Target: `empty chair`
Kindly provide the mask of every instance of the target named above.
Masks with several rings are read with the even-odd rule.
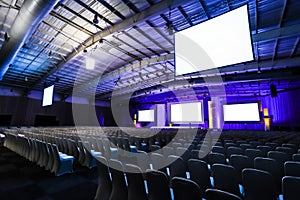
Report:
[[[251,161],[252,160],[253,160],[257,157],[263,157],[263,155],[261,151],[257,149],[246,149],[245,151],[245,155],[249,157]]]
[[[238,179],[239,183],[242,183],[242,170],[246,168],[250,168],[253,167],[253,163],[252,162],[249,158],[249,157],[242,155],[231,155],[230,160],[230,165],[234,167],[238,175]]]
[[[275,185],[273,176],[268,172],[262,170],[247,168],[242,171],[243,177],[243,183],[245,195],[245,200],[277,200],[277,196],[275,191]]]
[[[270,146],[272,149],[273,150],[277,149],[275,148],[279,146],[281,146],[277,143],[273,142],[266,142],[265,144],[266,146]]]
[[[127,200],[128,194],[125,178],[123,170],[123,166],[121,162],[117,160],[111,159],[109,162],[110,169],[112,181],[112,189],[111,194],[109,200]]]
[[[144,183],[143,177],[141,169],[137,166],[129,164],[126,164],[125,167],[126,174],[128,185],[128,200],[146,200],[148,199],[147,196]]]
[[[287,147],[277,147],[276,150],[277,151],[283,152],[287,154],[289,157],[289,159],[291,159],[293,154],[297,152],[294,151],[294,149]]]
[[[185,199],[201,200],[202,198],[199,186],[193,181],[189,180],[179,177],[174,177],[171,181],[171,186],[173,190],[174,196],[174,200],[187,200]]]
[[[249,144],[253,146],[255,148],[262,143],[258,141],[250,141]]]
[[[220,190],[216,189],[207,189],[205,192],[205,199],[208,200],[242,200],[242,198],[238,196],[225,191]]]
[[[170,175],[170,179],[172,179],[174,177],[179,177],[186,178],[186,166],[184,161],[181,157],[172,155],[171,155],[169,156],[168,157],[168,163],[170,163],[169,166]]]
[[[236,144],[232,142],[226,142],[225,141],[224,146],[227,150],[229,147],[237,147],[237,144]]]
[[[142,151],[137,152],[139,153],[135,153],[136,158],[138,167],[140,167],[143,173],[147,172],[146,171],[146,170],[151,169],[150,164],[149,157],[147,153]]]
[[[51,172],[55,173],[56,176],[59,176],[66,173],[70,173],[73,172],[73,164],[74,158],[73,156],[69,156],[64,154],[59,154],[59,152],[57,147],[54,143],[53,145],[51,145],[53,153],[54,158],[53,162],[53,166],[51,170]]]
[[[146,173],[147,178],[147,182],[148,190],[149,200],[171,200],[171,198],[169,186],[169,181],[165,173],[155,170],[154,170],[147,171],[147,175]]]
[[[239,147],[229,147],[227,150],[226,154],[228,159],[229,157],[230,159],[230,156],[235,154],[239,155],[243,155],[244,154],[243,150]]]
[[[163,172],[168,176],[167,172],[166,167],[165,168],[167,162],[166,161],[163,155],[162,155],[158,153],[151,153],[150,156],[150,158],[152,166],[153,169],[158,170]]]
[[[198,159],[202,160],[206,162],[208,162],[208,155],[204,152],[200,150],[192,150],[190,154],[190,158],[193,159]]]
[[[229,165],[219,164],[215,164],[213,165],[212,166],[212,170],[214,181],[214,188],[226,191],[240,196],[241,195],[239,189],[239,184],[237,176],[237,173],[233,167]]]
[[[272,147],[263,145],[259,145],[258,147],[257,145],[257,149],[258,149],[262,152],[263,156],[263,157],[267,157],[268,153],[268,152],[272,150]]]
[[[208,162],[210,165],[217,164],[226,164],[227,162],[226,163],[226,158],[224,154],[216,153],[209,153],[208,156]]]
[[[250,144],[242,144],[241,143],[240,148],[245,152],[246,149],[254,149],[254,147]]]
[[[254,161],[254,167],[257,169],[266,171],[270,173],[274,178],[275,183],[276,187],[277,194],[280,194],[281,192],[281,180],[283,175],[281,171],[281,168],[279,164],[276,160],[269,158],[256,157]]]
[[[162,148],[162,153],[164,157],[168,157],[170,155],[175,155],[175,151],[174,148],[166,146]]]
[[[160,148],[161,150],[161,147],[157,145],[151,145],[150,147],[150,151],[153,152],[158,151],[156,152],[161,153]]]
[[[195,182],[197,183],[200,188],[200,191],[202,195],[203,197],[205,193],[205,190],[212,187],[210,180],[210,175],[207,163],[205,161],[194,159],[189,159],[188,164],[188,166],[190,174],[190,179]]]
[[[285,162],[284,166],[284,170],[285,176],[293,176],[300,177],[300,162],[290,161],[286,161],[288,162]]]
[[[284,163],[289,160],[289,156],[285,153],[277,151],[269,151],[268,153],[268,157],[273,159],[277,161],[279,164],[281,169],[282,175],[284,171]]]
[[[177,156],[180,156],[184,161],[187,167],[188,158],[189,159],[190,157],[190,152],[187,148],[181,147],[177,147],[175,150]]]
[[[97,163],[98,181],[98,186],[95,198],[95,200],[109,200],[112,188],[108,165],[106,158],[101,156],[97,156],[97,160],[96,165]]]
[[[287,176],[283,177],[282,181],[283,199],[286,200],[299,200],[299,195],[300,181],[300,177],[296,177]]]
[[[221,146],[213,146],[212,151],[212,152],[216,153],[220,153],[225,155],[226,151],[225,153],[225,148]]]
[[[293,149],[295,154],[296,153],[297,153],[298,146],[296,144],[286,143],[281,145],[283,146],[281,147],[288,147]]]
[[[292,159],[294,161],[299,161],[300,163],[300,154],[298,152],[297,154],[293,154]]]

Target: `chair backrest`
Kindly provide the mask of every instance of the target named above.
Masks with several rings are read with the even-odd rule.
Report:
[[[130,164],[126,164],[125,167],[126,174],[128,185],[128,200],[146,200],[148,199],[147,196],[144,183],[143,176],[141,169],[137,166]]]
[[[97,162],[96,160],[98,175],[98,188],[97,190],[95,199],[98,200],[109,200],[111,194],[112,186],[112,185],[109,173],[108,163],[105,157],[101,156],[97,156],[96,158]]]
[[[112,191],[110,196],[110,200],[127,200],[128,194],[124,172],[122,163],[119,161],[114,159],[110,159],[109,161],[109,165],[111,174],[112,182]]]
[[[202,198],[199,186],[193,181],[179,177],[173,177],[171,181],[171,186],[173,190],[174,196],[174,200],[183,200],[190,199],[201,200]]]
[[[258,149],[262,152],[263,156],[263,157],[267,157],[269,151],[272,151],[272,147],[264,145],[261,145],[257,146],[257,148]]]
[[[280,165],[279,164],[276,160],[269,158],[256,157],[254,161],[254,167],[257,169],[266,171],[270,173],[274,178],[275,183],[276,187],[277,194],[280,194],[281,192],[281,181],[283,174],[281,171]]]
[[[172,155],[171,155],[166,159],[168,159],[169,167],[170,175],[170,179],[172,179],[174,177],[179,177],[186,178],[186,166],[184,161],[181,157]]]
[[[249,157],[251,161],[252,160],[253,160],[257,157],[263,157],[263,153],[258,149],[246,149],[245,151],[245,155]]]
[[[226,152],[224,147],[220,146],[213,146],[212,151],[212,152],[216,153],[220,153],[225,155]]]
[[[239,181],[237,175],[238,175],[234,168],[235,167],[233,167],[229,165],[219,164],[215,164],[213,165],[212,166],[212,170],[214,181],[214,188],[226,191],[230,193],[232,193],[236,195],[241,195],[239,189]]]
[[[282,181],[283,199],[286,200],[298,200],[299,198],[300,179],[300,177],[296,177],[287,176],[283,177]]]
[[[293,154],[292,159],[294,161],[299,161],[300,163],[300,153],[295,153],[297,154]]]
[[[275,187],[274,179],[272,175],[268,172],[261,170],[249,168],[247,168],[242,171],[243,177],[243,183],[245,194],[245,200],[276,200],[277,198]]]
[[[276,150],[277,151],[283,152],[287,154],[289,157],[289,159],[291,159],[293,154],[296,153],[295,150],[289,147],[277,147]]]
[[[242,200],[242,198],[238,196],[225,191],[220,190],[216,189],[207,189],[205,192],[205,199],[208,200]]]
[[[146,178],[147,176],[147,182],[149,198],[151,200],[171,200],[171,198],[169,186],[169,182],[167,176],[163,172],[155,170],[149,170],[151,171],[147,171]]]
[[[205,192],[205,190],[212,187],[210,180],[210,174],[207,163],[204,161],[196,159],[189,159],[188,163],[188,167],[190,172],[190,179],[198,184],[198,187],[199,185],[202,196],[203,196]]]
[[[284,163],[289,160],[289,155],[285,154],[287,153],[276,151],[269,151],[268,153],[268,157],[273,159],[277,161],[279,163],[282,175],[284,172]]]
[[[240,148],[245,152],[246,149],[254,149],[254,147],[250,144],[240,144]]]
[[[292,161],[288,161],[286,162],[285,162],[284,166],[284,170],[285,176],[291,176],[300,177],[300,162]]]
[[[167,172],[166,167],[161,168],[162,166],[166,166],[166,162],[167,163],[163,155],[158,153],[151,153],[150,156],[150,158],[152,166],[153,169],[162,171],[163,172],[167,175],[168,175]]]
[[[146,172],[146,170],[150,169],[150,163],[149,159],[150,161],[148,154],[146,152],[140,151],[139,152],[134,154],[136,157],[138,166],[139,166],[144,174]]]
[[[226,154],[229,159],[230,157],[230,156],[235,154],[238,155],[243,155],[244,153],[244,151],[239,147],[230,147],[227,149],[227,153]]]
[[[217,164],[226,164],[226,158],[224,154],[216,153],[209,153],[208,156],[208,162],[210,165]]]

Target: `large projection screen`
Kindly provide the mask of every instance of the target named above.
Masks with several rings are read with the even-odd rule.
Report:
[[[139,110],[138,113],[138,121],[141,122],[154,122],[154,110],[152,109],[150,110]]]
[[[233,104],[223,105],[223,109],[224,119],[225,122],[258,122],[260,121],[259,104],[257,103],[246,103],[242,104]]]
[[[47,106],[52,105],[53,101],[53,97],[54,85],[51,86],[44,89],[43,97],[42,106]]]
[[[200,102],[185,103],[179,104],[171,104],[171,122],[174,123],[182,124],[191,123],[204,123],[203,116],[203,108],[202,101]]]
[[[217,17],[182,31],[175,33],[175,61],[176,75],[180,75],[226,66],[254,60],[249,20],[248,11],[248,6],[245,5],[241,7]],[[191,55],[198,58],[196,64],[195,61],[191,61]],[[195,46],[191,48],[191,45],[186,38],[190,39]],[[213,63],[207,61],[208,57]]]

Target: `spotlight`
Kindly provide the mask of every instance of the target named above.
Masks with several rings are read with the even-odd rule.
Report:
[[[48,56],[50,58],[52,58],[52,51],[49,51]]]
[[[85,49],[82,51],[85,53],[87,53],[87,50]]]
[[[104,43],[104,39],[102,37],[99,41],[99,43],[102,43],[100,44]]]
[[[25,82],[29,81],[28,80],[27,76],[26,78],[25,76]]]
[[[99,22],[97,15],[95,14],[93,21],[94,24],[98,24]]]
[[[8,41],[10,38],[9,34],[6,32],[4,36],[5,41]]]
[[[60,79],[59,77],[56,77],[55,80],[56,83],[58,83]]]

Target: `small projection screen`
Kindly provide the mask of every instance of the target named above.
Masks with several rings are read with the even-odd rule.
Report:
[[[203,116],[203,108],[202,101],[200,102],[185,103],[179,104],[171,104],[171,122],[174,123],[184,124],[189,123],[204,123]]]
[[[260,119],[259,105],[258,103],[244,103],[242,104],[233,104],[223,105],[223,109],[224,119],[225,122],[258,122],[262,119]]]
[[[181,75],[216,68],[254,60],[253,52],[250,28],[249,23],[248,6],[244,4],[244,6],[194,26],[179,32],[175,33],[175,61],[176,75]],[[197,62],[194,61],[195,56]]]
[[[54,85],[50,86],[44,89],[43,98],[42,106],[47,106],[52,105],[53,101],[53,97]]]
[[[138,113],[138,121],[141,122],[154,122],[154,110],[139,110]]]

